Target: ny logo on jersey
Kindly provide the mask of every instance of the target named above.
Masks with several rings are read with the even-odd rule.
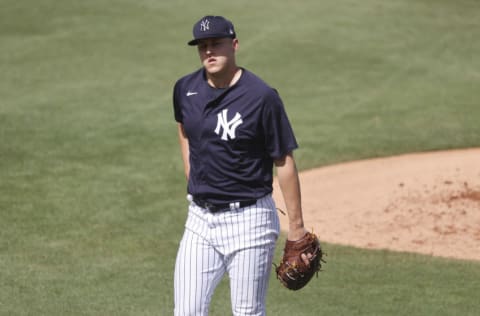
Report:
[[[217,125],[215,131],[216,135],[220,135],[220,129],[223,128],[223,132],[221,138],[222,140],[227,141],[229,137],[231,139],[235,139],[236,135],[235,136],[235,131],[238,126],[243,123],[243,120],[241,119],[241,115],[237,112],[233,118],[229,122],[227,117],[228,109],[224,109],[222,112],[217,114]]]
[[[204,32],[210,29],[209,28],[210,21],[207,19],[204,20],[203,19],[200,25],[200,31]]]

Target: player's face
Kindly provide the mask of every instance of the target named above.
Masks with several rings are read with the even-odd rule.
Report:
[[[208,73],[213,75],[222,73],[224,71],[235,65],[235,52],[238,47],[238,40],[229,38],[210,38],[206,39],[200,40],[197,46],[200,58],[203,65]]]

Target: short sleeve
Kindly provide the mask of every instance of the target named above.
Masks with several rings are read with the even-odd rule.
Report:
[[[298,145],[292,128],[288,118],[282,101],[276,90],[271,89],[271,92],[266,96],[264,105],[262,122],[264,131],[266,149],[271,158],[276,159],[283,157],[298,147]]]
[[[177,81],[174,87],[173,94],[173,98],[174,116],[175,120],[180,123],[183,123],[183,115],[181,105],[181,99],[179,91],[180,91],[180,81]]]

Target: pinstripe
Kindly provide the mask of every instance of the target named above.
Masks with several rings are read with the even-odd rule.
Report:
[[[176,261],[174,282],[175,282],[175,316],[192,315],[199,316],[208,315],[208,307],[215,288],[217,286],[225,272],[225,268],[223,264],[223,256],[211,246],[208,240],[203,237],[208,233],[205,223],[198,219],[196,213],[191,211],[187,220],[187,227],[180,243]],[[190,210],[197,207],[191,206]]]
[[[180,244],[175,269],[175,315],[208,315],[208,309],[213,292],[225,273],[228,273],[230,280],[232,311],[234,315],[265,315],[265,299],[271,268],[275,245],[279,232],[279,222],[275,205],[270,195],[257,201],[256,205],[213,214],[191,202],[185,232]]]

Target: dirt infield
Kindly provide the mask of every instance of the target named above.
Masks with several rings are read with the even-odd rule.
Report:
[[[414,252],[430,255],[461,259],[480,260],[480,149],[449,151],[403,155],[395,157],[359,161],[325,167],[300,173],[304,216],[307,228],[315,231],[323,241],[359,247]],[[274,187],[274,198],[278,207],[285,208],[276,181]],[[280,215],[283,230],[287,227],[287,216]]]

